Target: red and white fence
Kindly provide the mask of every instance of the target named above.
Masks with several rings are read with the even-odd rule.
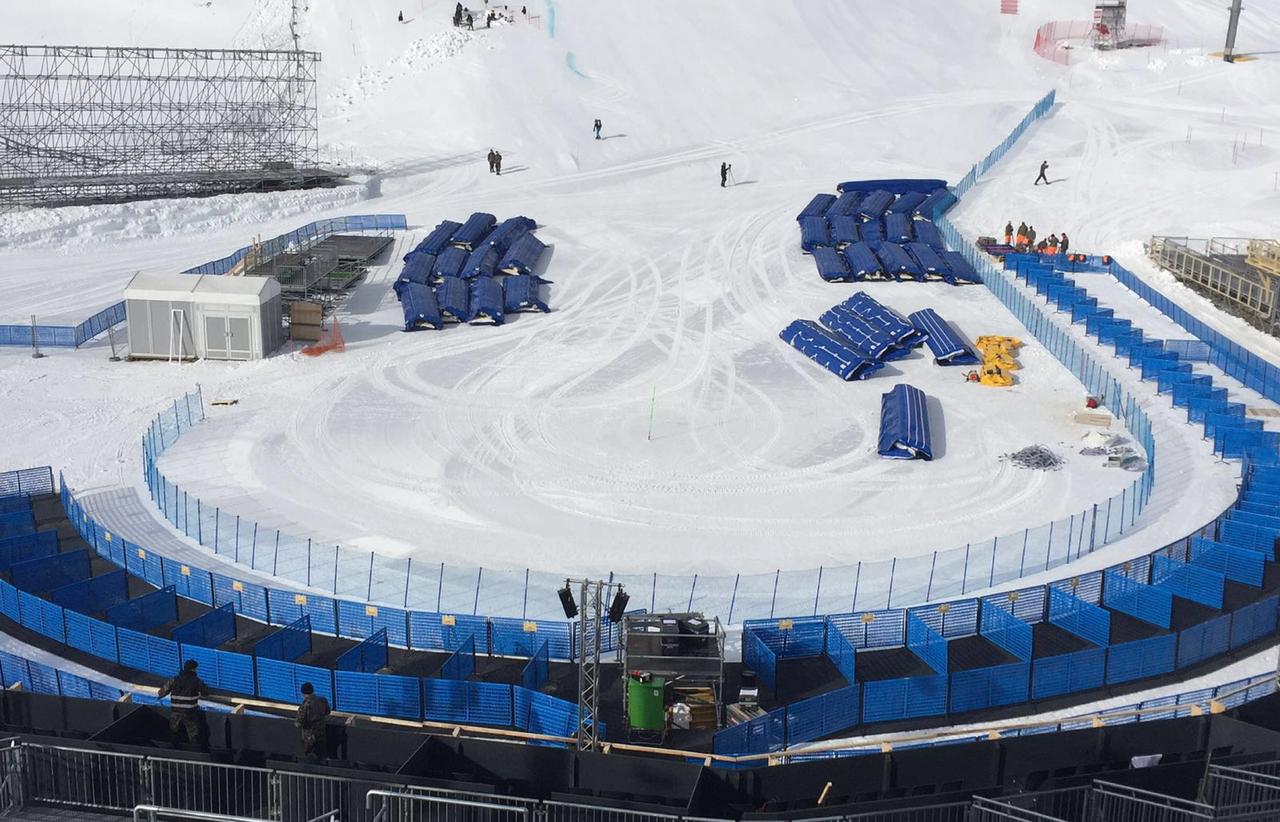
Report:
[[[1037,31],[1033,49],[1043,58],[1064,65],[1071,64],[1071,50],[1089,46],[1100,35],[1094,23],[1086,21],[1054,21],[1042,25]],[[1151,46],[1163,42],[1163,27],[1147,25],[1127,25],[1117,40],[1118,47]]]

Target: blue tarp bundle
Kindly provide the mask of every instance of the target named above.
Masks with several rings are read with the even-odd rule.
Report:
[[[846,247],[842,252],[851,275],[854,280],[859,280],[869,277],[878,277],[883,275],[883,267],[869,245],[865,243],[858,243]]]
[[[547,247],[531,233],[526,233],[514,242],[509,250],[503,256],[498,266],[499,270],[512,274],[532,275]]]
[[[474,278],[470,284],[470,309],[472,322],[482,319],[495,325],[501,325],[504,321],[504,300],[503,289],[499,281],[492,276]]]
[[[468,322],[471,318],[470,299],[470,288],[467,282],[459,278],[447,278],[437,287],[435,295],[439,306],[442,321]]]
[[[926,396],[921,390],[905,384],[898,384],[890,391],[882,395],[881,416],[878,450],[879,456],[895,459],[932,459],[931,441]]]
[[[460,277],[470,256],[468,251],[455,247],[449,247],[437,256],[432,273],[433,277],[437,280]]]
[[[937,179],[895,179],[887,179],[852,181],[848,181],[838,184],[837,190],[841,192],[859,189],[866,191],[883,190],[895,194],[903,194],[916,191],[931,192],[940,188],[945,189],[946,181]]]
[[[940,252],[940,255],[948,265],[955,280],[959,282],[982,283],[981,278],[960,251],[949,250]]]
[[[504,305],[504,312],[509,313],[528,311],[548,312],[549,308],[547,303],[540,298],[540,281],[535,277],[524,275],[518,275],[504,278],[502,282]]]
[[[480,277],[492,277],[496,272],[496,268],[501,255],[496,248],[486,244],[480,246],[469,255],[463,268],[462,275],[465,279],[474,279]]]
[[[952,281],[950,268],[935,250],[926,244],[919,242],[905,244],[904,248],[907,252],[919,265],[924,274],[929,277],[934,277]]]
[[[928,245],[936,250],[941,251],[946,247],[944,242],[934,223],[924,220],[916,220],[914,228],[917,241]]]
[[[916,209],[928,196],[926,193],[917,191],[902,193],[895,202],[889,207],[889,214],[902,214],[910,217],[914,215]]]
[[[800,218],[801,240],[802,251],[812,252],[814,248],[831,245],[829,226],[825,217],[819,216],[808,216]]]
[[[912,241],[914,237],[912,225],[914,221],[907,214],[891,213],[884,218],[885,238],[888,242],[899,243],[906,243]]]
[[[885,234],[883,224],[880,220],[873,220],[862,223],[859,227],[861,241],[866,243],[874,250],[878,249],[879,245],[885,240]]]
[[[887,361],[901,358],[910,354],[910,349],[896,347],[892,335],[882,328],[873,324],[842,305],[836,305],[824,312],[819,319],[822,324],[852,342],[856,349],[870,359],[878,361]]]
[[[810,359],[821,365],[844,380],[864,379],[884,365],[861,356],[849,341],[809,320],[796,320],[780,333],[780,337]]]
[[[828,218],[835,216],[851,216],[855,215],[858,207],[864,195],[863,191],[851,190],[843,192],[826,212]]]
[[[830,229],[830,240],[838,246],[842,246],[858,242],[861,240],[859,229],[860,220],[852,215],[835,215],[827,218]]]
[[[928,196],[916,209],[915,215],[927,220],[933,220],[936,213],[943,213],[957,201],[955,196],[942,185],[932,190]]]
[[[448,246],[450,238],[463,226],[455,221],[444,220],[403,259],[408,262],[411,257],[421,254],[438,255]]]
[[[424,285],[432,285],[433,277],[432,271],[436,259],[434,255],[424,253],[412,256],[405,264],[398,278],[392,286],[398,300],[400,299],[404,285],[408,283],[416,283]]]
[[[933,310],[926,308],[909,315],[909,320],[916,329],[927,336],[926,341],[938,365],[969,365],[976,364],[981,361],[973,351],[951,327],[948,323]]]
[[[499,260],[504,255],[514,242],[527,233],[533,231],[536,227],[535,221],[525,216],[517,216],[509,218],[498,225],[486,240],[486,245],[496,250]]]
[[[450,244],[468,251],[472,251],[486,239],[496,224],[496,216],[483,212],[474,212],[460,228],[455,231],[450,239]]]
[[[862,218],[868,220],[877,220],[881,218],[895,199],[894,194],[879,188],[868,194],[860,204],[857,213]]]
[[[884,266],[887,273],[900,281],[905,277],[910,277],[922,282],[925,278],[924,272],[916,261],[908,254],[902,246],[891,242],[884,242],[877,250],[877,254]]]
[[[882,326],[892,334],[897,345],[902,346],[908,345],[913,346],[920,345],[924,340],[922,335],[909,323],[891,309],[883,305],[865,292],[858,291],[840,304],[844,306],[875,324]]]
[[[850,280],[852,276],[842,254],[833,248],[827,247],[818,247],[813,250],[813,256],[821,278],[829,282],[842,282]]]
[[[806,218],[817,216],[824,216],[828,210],[837,200],[837,196],[827,193],[819,193],[813,197],[806,207],[797,215],[797,221],[802,221]]]
[[[423,327],[435,329],[443,328],[443,322],[435,293],[430,286],[412,282],[406,284],[400,292],[401,303],[404,314],[404,331],[411,331]]]

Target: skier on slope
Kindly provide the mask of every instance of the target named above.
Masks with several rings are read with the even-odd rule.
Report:
[[[1047,185],[1051,184],[1047,177],[1047,169],[1049,165],[1047,161],[1042,161],[1040,166],[1039,175],[1034,183],[1037,185],[1042,181]]]

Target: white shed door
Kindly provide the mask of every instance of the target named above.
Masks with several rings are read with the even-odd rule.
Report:
[[[227,321],[227,344],[228,358],[235,360],[251,360],[253,348],[251,334],[250,318],[242,316],[228,316]]]
[[[204,318],[206,345],[206,357],[212,359],[228,359],[228,342],[227,319],[224,315],[216,315],[206,314]]]
[[[206,339],[206,356],[211,359],[246,360],[253,359],[253,346],[250,317],[231,315],[220,312],[213,314],[206,314],[204,318]]]

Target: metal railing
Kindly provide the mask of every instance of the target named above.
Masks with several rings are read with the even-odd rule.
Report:
[[[365,812],[370,822],[523,822],[531,817],[537,809],[537,802],[530,800],[515,800],[505,797],[488,797],[467,799],[379,790],[371,790],[366,795]]]
[[[975,797],[969,812],[969,822],[998,822],[1002,820],[1011,820],[1015,822],[1071,822],[1064,817],[1047,815],[1003,801],[981,797]]]
[[[1215,819],[1237,822],[1248,822],[1280,819],[1280,777],[1231,767],[1210,765],[1206,774],[1202,794],[1203,798],[1216,809]]]
[[[162,820],[191,820],[195,822],[270,822],[270,820],[253,817],[245,817],[217,814],[163,807],[152,805],[140,805],[134,808],[133,815],[134,822],[162,822]],[[322,815],[308,822],[325,822],[329,820],[336,822],[340,817],[336,810]]]
[[[1214,809],[1211,805],[1178,798],[1137,788],[1095,780],[1090,804],[1092,815],[1089,819],[1101,822],[1193,822],[1215,819]]]

